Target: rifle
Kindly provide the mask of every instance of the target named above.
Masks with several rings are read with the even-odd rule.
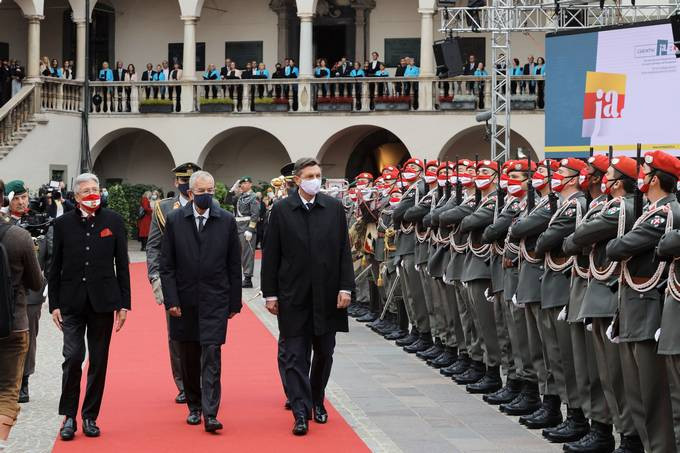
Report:
[[[531,167],[532,162],[530,154],[527,157],[527,166],[528,164],[527,173],[528,177],[527,186],[527,213],[531,212],[535,206],[535,191],[533,187],[532,180],[533,173],[531,171],[532,165]]]
[[[504,206],[505,200],[506,191],[500,187],[500,178],[502,174],[502,166],[505,160],[501,159],[498,163],[499,172],[498,173],[498,184],[497,195],[496,212],[499,213],[501,212]]]
[[[455,169],[457,178],[456,183],[456,205],[460,205],[462,202],[463,197],[462,194],[462,184],[460,181],[460,176],[458,170],[458,156],[456,156]]]
[[[613,147],[611,144],[608,149],[608,157],[610,166],[613,158]],[[608,200],[610,200],[613,198],[610,193],[607,197]]]
[[[385,305],[380,316],[381,321],[383,319],[392,302],[398,284],[401,276],[398,272],[392,284],[388,291]]]
[[[475,181],[475,200],[476,204],[479,204],[481,200],[481,192],[478,188]],[[479,161],[479,157],[477,153],[475,156],[475,176],[477,173],[478,165]]]
[[[642,214],[643,204],[643,194],[640,190],[636,184],[635,193],[635,197],[634,208],[635,218],[639,218]],[[638,143],[636,152],[637,166],[637,174],[639,175],[640,171],[642,158],[641,155],[641,145],[642,144]]]
[[[548,196],[551,215],[555,213],[557,209],[557,197],[553,191],[552,186],[552,177],[551,160],[546,158],[546,165],[548,182],[549,192]]]

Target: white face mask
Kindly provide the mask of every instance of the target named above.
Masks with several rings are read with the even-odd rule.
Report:
[[[444,187],[445,186],[447,182],[446,180],[438,179],[437,181],[439,186],[442,187]]]
[[[306,179],[301,181],[300,186],[303,191],[308,194],[314,196],[320,192],[321,186],[321,178],[313,178],[311,179]]]
[[[436,176],[425,176],[425,181],[429,184],[435,182],[437,178]]]

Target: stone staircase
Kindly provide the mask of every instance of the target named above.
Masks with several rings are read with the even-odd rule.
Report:
[[[37,99],[36,90],[34,85],[26,85],[0,109],[0,160],[4,159],[37,125],[40,109],[36,104]]]
[[[22,122],[18,130],[12,133],[10,138],[7,144],[0,145],[0,161],[6,156],[39,124],[32,116],[28,121]]]

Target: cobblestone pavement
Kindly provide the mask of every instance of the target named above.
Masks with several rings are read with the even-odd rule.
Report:
[[[561,451],[561,445],[551,445],[541,437],[540,431],[530,431],[519,425],[516,417],[508,417],[482,401],[481,396],[468,394],[465,390],[415,358],[375,334],[361,324],[351,321],[349,334],[338,334],[333,371],[327,394],[328,398],[373,452],[381,452],[536,452]],[[47,453],[51,451],[61,420],[56,414],[61,380],[61,335],[53,325],[45,305],[43,312],[38,347],[37,371],[31,380],[31,402],[23,406],[18,423],[11,435],[8,453]],[[274,336],[278,335],[275,317],[266,312],[256,289],[243,291],[247,303]],[[138,252],[140,246],[133,242],[130,247],[131,261],[144,261],[144,254]],[[257,288],[259,282],[256,277],[254,283]]]

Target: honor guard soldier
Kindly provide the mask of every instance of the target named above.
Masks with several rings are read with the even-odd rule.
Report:
[[[201,170],[200,166],[189,162],[178,166],[172,170],[174,177],[174,186],[179,190],[174,198],[167,198],[156,203],[153,214],[148,238],[146,251],[148,276],[157,303],[162,306],[164,301],[160,277],[160,262],[162,237],[165,231],[166,218],[171,212],[184,206],[189,202],[189,179],[194,172]],[[179,392],[175,399],[177,404],[187,404],[182,380],[179,344],[168,337],[171,368],[174,381]],[[166,310],[166,324],[169,323],[169,315]]]
[[[254,267],[256,240],[257,223],[259,219],[260,204],[255,193],[252,190],[252,178],[247,176],[241,178],[232,189],[232,193],[238,196],[235,205],[235,212],[241,246],[242,259],[242,263],[244,278],[242,284],[242,288],[253,288],[252,279]]]
[[[578,441],[566,444],[563,449],[572,452],[593,452],[613,450],[614,440],[612,433],[612,422],[621,436],[621,451],[643,453],[643,447],[633,421],[623,380],[619,347],[608,339],[606,332],[617,310],[620,269],[618,263],[610,261],[606,255],[606,248],[609,241],[624,234],[631,229],[635,221],[634,198],[637,176],[637,163],[633,158],[621,156],[612,159],[608,170],[601,183],[604,194],[610,198],[604,205],[591,208],[573,234],[565,242],[565,249],[579,247],[588,251],[590,280],[577,318],[590,322],[591,340],[601,387],[601,392],[606,401],[607,414],[603,413],[598,414],[591,401],[592,418],[590,434]]]
[[[662,235],[680,224],[680,207],[674,193],[680,172],[680,162],[675,157],[661,151],[646,152],[638,177],[638,189],[646,195],[648,203],[631,230],[621,237],[611,240],[606,249],[608,258],[621,263],[622,268],[619,295],[618,319],[613,323],[609,338],[618,339],[622,363],[624,384],[636,427],[647,452],[674,452],[675,445],[668,379],[664,357],[657,354],[657,345],[655,337],[661,325],[663,281],[666,263],[659,260],[655,250]],[[677,326],[667,329],[665,335],[670,335]]]

